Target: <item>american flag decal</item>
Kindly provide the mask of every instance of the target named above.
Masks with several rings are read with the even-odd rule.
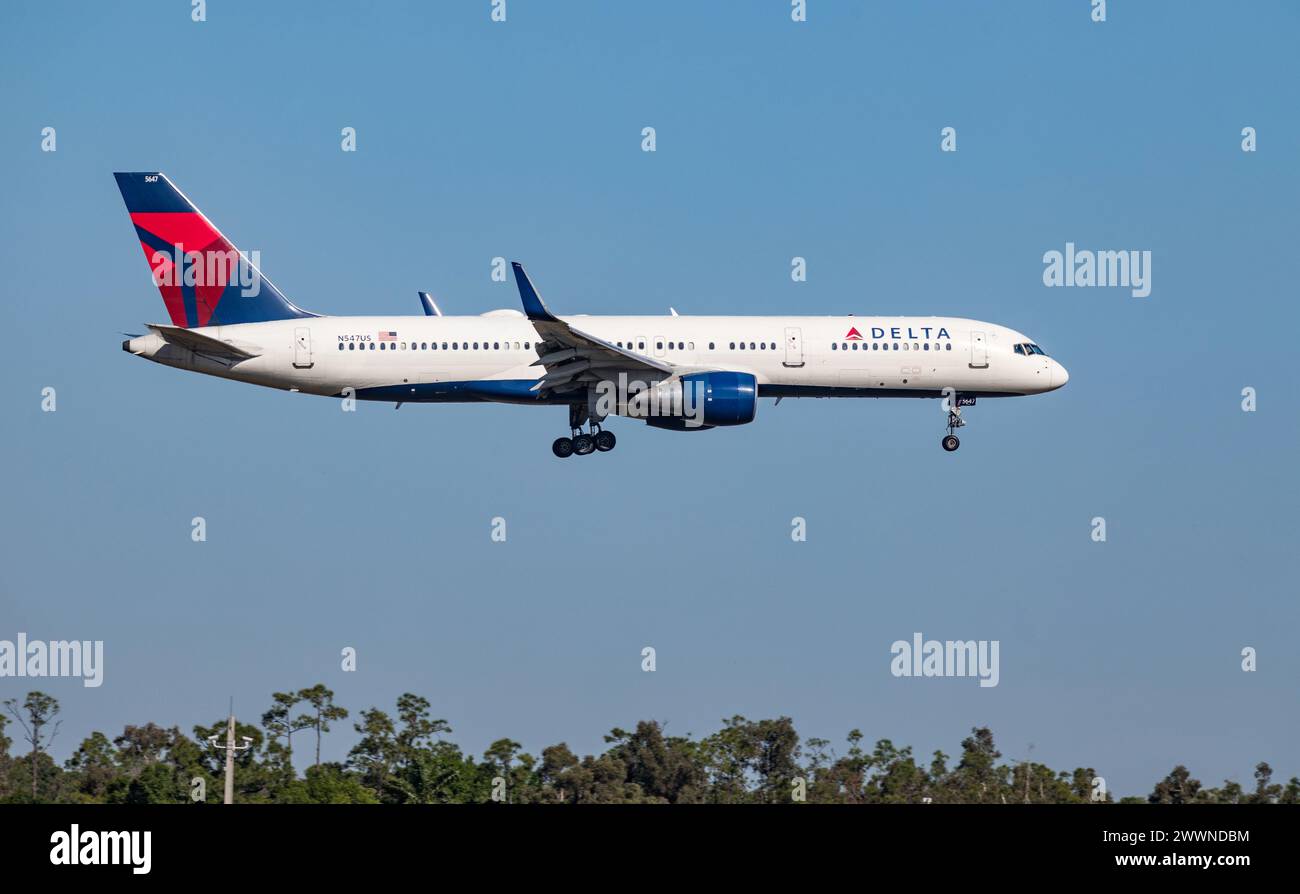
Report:
[[[378,334],[378,341],[382,342],[389,341],[395,341],[397,338],[397,331],[380,331]]]

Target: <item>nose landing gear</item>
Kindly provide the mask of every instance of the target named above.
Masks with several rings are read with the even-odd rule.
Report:
[[[963,426],[967,423],[961,418],[960,408],[950,408],[948,412],[948,433],[941,441],[941,445],[946,452],[954,452],[960,447],[960,440],[955,436],[954,431],[958,428]]]

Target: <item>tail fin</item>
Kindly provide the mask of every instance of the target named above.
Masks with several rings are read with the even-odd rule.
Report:
[[[156,172],[114,174],[138,238],[174,326],[192,328],[317,316],[295,306],[257,269],[255,251],[252,260],[242,255],[164,174]]]

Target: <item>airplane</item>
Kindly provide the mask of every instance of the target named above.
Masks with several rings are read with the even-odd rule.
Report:
[[[169,367],[285,390],[344,399],[409,403],[479,402],[568,407],[570,433],[552,442],[557,458],[613,450],[617,438],[602,425],[612,415],[642,420],[652,427],[677,431],[698,431],[753,422],[760,398],[940,398],[948,414],[943,450],[957,451],[963,409],[985,398],[1034,395],[1059,389],[1069,380],[1066,369],[1023,333],[996,324],[954,317],[864,316],[694,316],[628,316],[554,315],[519,262],[511,263],[523,310],[501,309],[474,316],[445,316],[430,294],[420,291],[420,316],[326,316],[300,309],[259,272],[254,259],[242,254],[162,172],[134,172],[114,175],[170,319],[122,342],[122,350]]]

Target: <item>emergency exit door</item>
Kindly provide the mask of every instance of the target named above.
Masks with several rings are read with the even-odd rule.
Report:
[[[785,328],[785,350],[786,354],[783,365],[787,367],[802,367],[804,364],[801,329],[796,327]]]

